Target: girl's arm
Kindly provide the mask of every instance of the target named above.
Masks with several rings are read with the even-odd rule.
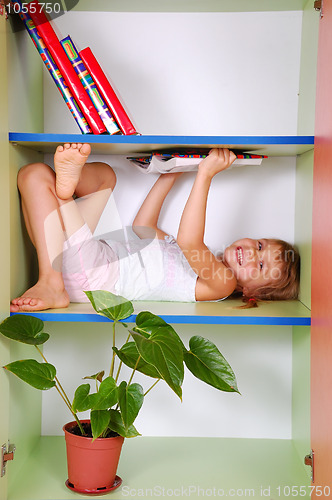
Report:
[[[140,208],[133,222],[132,226],[134,231],[141,239],[148,238],[154,238],[156,234],[159,239],[163,239],[166,234],[158,226],[159,215],[165,199],[167,195],[173,186],[176,180],[182,173],[170,173],[160,175],[148,194]]]
[[[236,158],[235,154],[227,149],[213,149],[208,156],[200,163],[194,184],[183,212],[181,219],[177,238],[177,242],[187,259],[193,269],[199,277],[199,284],[198,288],[201,292],[202,296],[195,297],[199,300],[211,300],[221,298],[228,295],[234,291],[236,284],[236,280],[230,270],[221,262],[217,260],[204,243],[205,224],[207,201],[212,178],[219,172],[228,168]]]

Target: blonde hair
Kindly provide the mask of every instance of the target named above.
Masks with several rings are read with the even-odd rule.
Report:
[[[300,279],[300,256],[296,247],[282,240],[276,239],[268,239],[269,243],[274,244],[279,247],[279,252],[278,259],[281,264],[281,269],[280,278],[270,283],[252,290],[248,294],[243,296],[243,300],[246,304],[240,308],[246,308],[257,307],[257,302],[264,300],[270,301],[275,300],[293,300],[298,298]]]

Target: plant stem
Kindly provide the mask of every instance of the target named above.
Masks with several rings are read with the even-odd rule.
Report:
[[[68,406],[71,407],[71,403],[69,399],[60,382],[56,376],[54,378],[60,389],[61,390],[64,397],[66,401]],[[37,350],[42,357],[45,362],[48,363],[47,359],[45,357],[42,352],[38,347],[39,346],[35,346]]]
[[[111,366],[110,371],[110,376],[113,377],[114,367],[115,358],[116,354],[114,350],[113,351]],[[116,321],[113,321],[113,348],[116,347],[115,342],[115,325]]]
[[[135,373],[137,367],[141,358],[141,355],[139,355],[135,365],[132,373],[130,378],[128,382],[128,386],[129,386],[132,380]]]
[[[161,379],[157,379],[155,383],[144,393],[144,397],[152,390]]]
[[[56,383],[55,387],[59,394],[63,400],[76,421],[82,435],[86,435],[83,428],[81,423],[78,418],[76,413],[72,410],[72,406],[70,401],[67,395],[57,377],[55,376],[54,378]],[[47,359],[45,357],[42,352],[38,347],[39,346],[35,346],[42,358],[46,363],[48,363]]]
[[[121,360],[117,371],[116,377],[115,380],[116,384],[117,383],[123,363]],[[127,344],[128,343],[131,336],[130,332],[126,340],[125,344]]]

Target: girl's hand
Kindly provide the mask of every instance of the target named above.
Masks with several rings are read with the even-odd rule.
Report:
[[[215,148],[210,151],[209,155],[200,162],[198,169],[199,172],[207,175],[212,178],[218,173],[229,168],[236,158],[236,155],[231,151],[225,148]]]

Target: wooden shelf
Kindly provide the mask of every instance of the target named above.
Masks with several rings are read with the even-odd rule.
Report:
[[[133,302],[135,314],[129,317],[125,322],[134,322],[137,314],[141,311],[149,311],[162,317],[166,322],[174,324],[222,324],[245,325],[288,325],[311,326],[310,310],[299,301],[278,301],[271,303],[261,303],[258,308],[246,309],[235,308],[243,303],[239,300],[228,299],[219,303],[207,302],[194,303],[164,302],[153,302],[143,301]],[[70,322],[109,322],[106,317],[96,314],[89,302],[84,304],[71,304],[67,309],[58,309],[29,313],[11,313],[15,314],[29,314],[37,317],[45,321]]]
[[[65,142],[89,142],[92,146],[92,152],[96,154],[127,154],[147,152],[171,148],[204,148],[221,147],[270,156],[292,156],[304,153],[314,148],[314,136],[174,136],[152,135],[101,135],[24,133],[10,132],[9,137],[10,142],[46,153],[54,153],[56,146]]]
[[[93,4],[88,0],[81,0],[74,4],[73,10],[78,11],[93,11],[150,12],[215,12],[268,11],[276,11],[303,10],[308,0],[251,0],[249,3],[248,0],[234,0],[231,2],[228,0],[206,0],[203,2],[200,0],[160,0],[156,3],[155,0],[140,0],[139,4],[136,0],[127,0],[121,4],[116,0],[99,0],[97,5]]]
[[[126,497],[131,498],[183,497],[187,496],[193,499],[209,497],[248,497],[252,499],[273,498],[287,498],[293,487],[302,493],[301,498],[309,499],[310,480],[302,460],[298,456],[292,440],[211,438],[140,437],[125,440],[117,473],[124,481],[117,490],[102,496],[106,499],[120,500]],[[8,500],[67,500],[84,496],[75,494],[68,490],[64,484],[67,478],[64,437],[42,437],[25,466],[19,470],[18,476],[9,489]],[[14,461],[11,466],[16,466]]]

